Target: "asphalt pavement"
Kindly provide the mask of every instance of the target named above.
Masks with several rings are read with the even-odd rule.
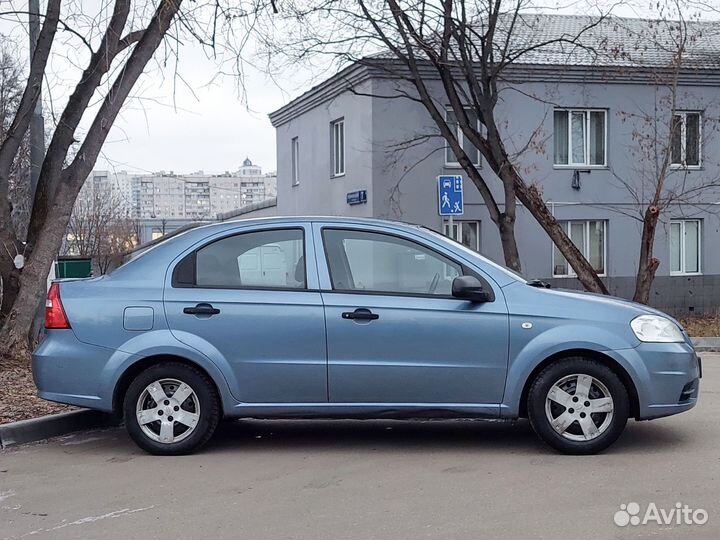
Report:
[[[630,422],[622,438],[603,455],[580,457],[559,455],[538,442],[527,423],[355,421],[241,421],[225,424],[212,442],[198,455],[179,457],[150,457],[136,448],[121,428],[91,431],[0,451],[0,540],[89,539],[315,540],[528,539],[718,539],[720,535],[720,355],[705,354],[700,404],[691,412],[651,422]],[[677,523],[676,502],[684,509],[692,524]],[[654,506],[650,521],[642,520]]]

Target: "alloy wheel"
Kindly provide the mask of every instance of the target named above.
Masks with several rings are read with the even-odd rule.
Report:
[[[189,437],[195,429],[200,417],[200,405],[198,396],[188,384],[176,379],[162,379],[153,382],[146,387],[137,399],[136,412],[137,421],[143,433],[149,438],[154,441],[165,444],[177,443]]]
[[[586,374],[572,374],[563,377],[553,384],[547,394],[545,406],[546,417],[553,430],[568,440],[585,442],[596,439],[604,433],[611,425],[614,412],[614,404],[612,396],[606,385],[596,378]]]

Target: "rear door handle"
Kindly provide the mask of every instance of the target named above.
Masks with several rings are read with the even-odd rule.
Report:
[[[342,319],[357,320],[375,320],[379,319],[379,315],[372,313],[369,309],[363,308],[359,308],[352,312],[342,312]]]
[[[199,303],[194,307],[187,307],[183,309],[183,314],[200,315],[215,315],[220,313],[220,309],[214,308],[210,303]]]

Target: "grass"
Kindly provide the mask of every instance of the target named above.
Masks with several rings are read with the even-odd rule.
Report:
[[[712,315],[685,316],[679,319],[679,320],[685,328],[690,336],[695,337],[716,337],[720,336],[720,314],[716,314]]]

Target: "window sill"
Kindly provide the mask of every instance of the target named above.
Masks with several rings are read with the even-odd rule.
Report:
[[[577,275],[573,274],[572,275],[568,274],[564,275],[552,275],[553,279],[557,278],[561,279],[572,278],[577,278]],[[608,277],[606,273],[602,273],[604,274],[598,274],[598,277],[603,278],[604,278]]]
[[[674,171],[680,171],[684,170],[691,171],[700,171],[704,170],[704,169],[703,165],[690,165],[688,166],[680,164],[670,164],[669,168]]]
[[[701,276],[704,274],[701,272],[671,272],[669,277],[690,277]]]
[[[609,165],[585,165],[579,164],[575,165],[553,164],[553,169],[558,170],[609,170]]]
[[[444,165],[445,170],[446,169],[456,169],[463,170],[463,166],[458,163],[447,163],[447,161]],[[477,168],[481,168],[483,166],[479,163],[473,163],[472,165]]]

